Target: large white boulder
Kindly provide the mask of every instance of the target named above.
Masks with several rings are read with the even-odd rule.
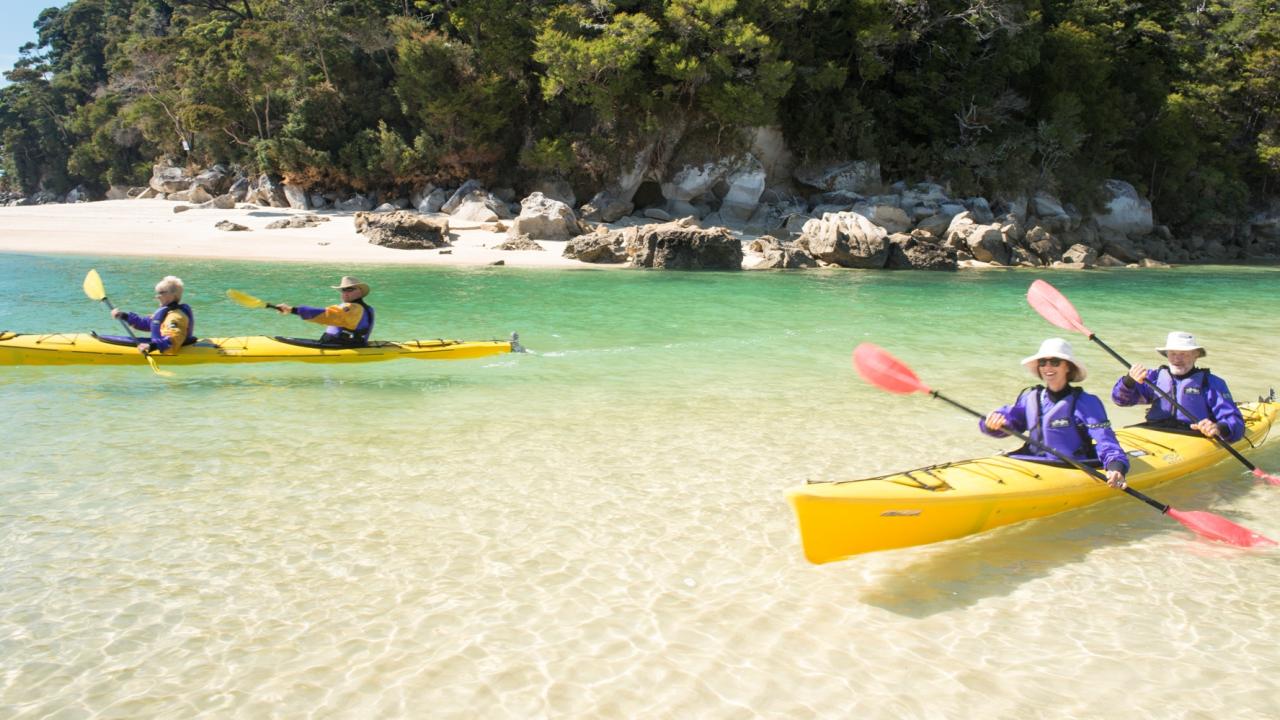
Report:
[[[1151,202],[1140,196],[1132,185],[1122,180],[1110,179],[1103,184],[1108,197],[1104,211],[1094,214],[1094,220],[1100,228],[1128,236],[1142,236],[1150,234],[1154,227]]]

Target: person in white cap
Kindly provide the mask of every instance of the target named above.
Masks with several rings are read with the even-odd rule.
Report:
[[[137,347],[143,354],[155,352],[166,355],[177,354],[181,347],[196,342],[194,334],[194,314],[190,306],[182,302],[184,287],[183,280],[174,276],[166,276],[155,285],[155,297],[159,308],[149,316],[143,316],[117,308],[112,310],[112,316],[122,320],[135,329],[151,333],[148,340],[138,343]]]
[[[1146,415],[1147,423],[1157,427],[1184,430],[1195,430],[1208,437],[1219,436],[1229,442],[1235,442],[1245,435],[1245,423],[1225,381],[1205,368],[1196,367],[1196,361],[1207,353],[1190,332],[1176,331],[1169,333],[1164,346],[1155,349],[1168,360],[1167,364],[1151,370],[1136,362],[1127,374],[1118,379],[1112,391],[1112,399],[1119,406],[1150,405]],[[1154,389],[1153,385],[1175,399],[1192,417],[1175,408]]]
[[[373,329],[375,315],[374,309],[363,300],[370,292],[369,285],[351,276],[344,276],[334,288],[341,291],[341,303],[323,308],[280,304],[275,307],[282,314],[295,314],[307,321],[327,326],[319,342],[347,347],[359,347],[367,345]]]
[[[1111,428],[1104,405],[1098,397],[1072,385],[1085,379],[1087,371],[1074,355],[1070,343],[1060,338],[1051,338],[1044,341],[1036,353],[1022,360],[1022,364],[1032,375],[1044,383],[1024,390],[1013,404],[998,408],[979,423],[980,431],[995,437],[1005,436],[1005,428],[1030,435],[1032,439],[1085,464],[1101,465],[1111,486],[1123,489],[1129,466],[1127,457]],[[1060,463],[1054,455],[1032,443],[1008,454],[1012,457],[1039,462]]]

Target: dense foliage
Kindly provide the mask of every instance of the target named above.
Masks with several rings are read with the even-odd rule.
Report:
[[[226,162],[314,187],[395,190],[427,181],[452,183],[469,178],[516,184],[559,176],[589,191],[628,169],[638,150],[661,142],[668,158],[685,162],[733,152],[743,141],[742,128],[780,126],[792,149],[807,159],[876,159],[888,178],[946,180],[956,193],[995,196],[1045,188],[1086,204],[1101,178],[1123,177],[1152,199],[1162,222],[1199,228],[1237,217],[1275,190],[1280,174],[1280,14],[1272,0],[1128,3],[1117,0],[190,0],[75,0],[39,15],[37,37],[0,91],[0,181],[27,191],[145,183],[154,160],[163,155],[197,167]]]

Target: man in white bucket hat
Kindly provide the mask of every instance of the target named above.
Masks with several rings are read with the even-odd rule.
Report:
[[[306,321],[328,326],[320,339],[320,343],[348,347],[361,347],[367,345],[373,328],[375,310],[364,301],[370,290],[369,285],[352,276],[345,276],[332,288],[340,290],[341,303],[323,308],[280,304],[275,307],[282,314],[294,314]]]
[[[986,434],[997,437],[1005,436],[1005,428],[1028,434],[1036,441],[1087,464],[1102,465],[1110,485],[1123,489],[1130,464],[1112,429],[1102,402],[1098,397],[1069,384],[1087,378],[1087,371],[1074,354],[1070,343],[1060,338],[1051,338],[1044,341],[1036,353],[1021,361],[1031,374],[1044,383],[1023,391],[1014,403],[997,409],[980,422],[979,427]],[[1012,458],[1059,464],[1057,457],[1034,445],[1028,445],[1009,454]]]
[[[1165,345],[1156,349],[1169,363],[1151,371],[1136,362],[1127,374],[1118,379],[1113,389],[1112,398],[1118,406],[1150,405],[1146,415],[1147,422],[1153,426],[1179,430],[1193,429],[1208,437],[1219,436],[1229,442],[1235,442],[1244,436],[1245,423],[1225,381],[1205,368],[1196,367],[1197,360],[1208,353],[1189,332],[1175,331],[1168,334]],[[1176,409],[1156,392],[1153,385],[1174,398],[1192,417]]]

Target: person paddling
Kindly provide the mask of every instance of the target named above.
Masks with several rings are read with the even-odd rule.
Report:
[[[1044,340],[1037,352],[1022,361],[1023,366],[1044,383],[1023,391],[1014,403],[996,409],[979,422],[982,433],[996,437],[1005,436],[1004,428],[1021,433],[1087,465],[1101,465],[1110,486],[1124,489],[1129,463],[1110,425],[1105,408],[1099,398],[1070,383],[1085,380],[1088,372],[1075,357],[1070,344],[1059,337]],[[1008,454],[1012,457],[1039,462],[1059,463],[1053,455],[1033,446],[1025,446]]]
[[[340,290],[341,302],[324,308],[280,304],[275,307],[282,314],[294,314],[306,321],[328,326],[320,339],[322,343],[351,347],[362,347],[368,344],[374,324],[374,309],[363,300],[370,292],[369,285],[351,276],[343,276],[338,285],[332,287]]]
[[[1168,360],[1168,364],[1150,371],[1139,363],[1132,364],[1129,373],[1119,378],[1112,391],[1112,399],[1118,406],[1150,405],[1146,415],[1147,423],[1153,426],[1184,430],[1195,430],[1208,437],[1218,436],[1232,443],[1244,437],[1245,423],[1225,381],[1205,368],[1196,367],[1197,360],[1208,353],[1189,332],[1173,331],[1168,334],[1165,346],[1155,349]],[[1162,390],[1193,416],[1171,407],[1169,401],[1159,396],[1155,388]]]
[[[111,313],[114,318],[121,319],[136,330],[150,332],[150,340],[137,344],[138,350],[144,354],[156,352],[167,355],[176,355],[181,347],[195,342],[193,312],[190,306],[181,302],[184,290],[183,281],[175,276],[165,276],[155,287],[155,297],[160,307],[150,316],[144,316],[118,309],[112,309]]]

